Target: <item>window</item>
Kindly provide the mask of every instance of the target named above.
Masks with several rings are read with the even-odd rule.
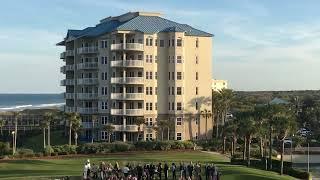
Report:
[[[149,41],[147,37],[146,40],[146,46],[149,46]]]
[[[158,39],[155,39],[155,46],[158,46]]]
[[[157,103],[155,103],[155,110],[159,109],[158,108]]]
[[[138,87],[138,93],[143,93],[143,88],[142,87]]]
[[[138,56],[138,60],[142,60],[142,55],[140,53]]]
[[[152,72],[153,71],[149,72],[149,79],[153,79],[153,73]]]
[[[170,81],[170,74],[172,73],[168,72],[168,78]]]
[[[107,64],[107,60],[108,60],[106,56],[102,56],[101,59],[101,64]]]
[[[171,76],[172,80],[175,80],[175,72],[172,72],[172,78]]]
[[[198,95],[198,87],[196,87],[196,95]]]
[[[194,57],[196,58],[196,64],[198,64],[198,56]]]
[[[195,134],[195,138],[197,141],[198,137],[198,132],[196,132]]]
[[[107,91],[108,93],[107,88],[107,87],[101,87],[101,95],[107,95]]]
[[[177,87],[177,93],[175,94],[179,95],[182,95],[182,87]]]
[[[177,126],[182,125],[182,119],[183,118],[179,117],[177,118],[176,119],[176,124]]]
[[[149,55],[149,62],[152,63],[153,59],[153,55]]]
[[[155,73],[155,79],[159,78],[158,77],[158,75],[156,71]]]
[[[108,109],[108,105],[107,101],[103,101],[102,103],[101,101],[101,109],[103,110],[107,110]]]
[[[149,60],[149,55],[146,55],[146,61],[148,64]]]
[[[176,140],[182,140],[182,133],[177,133],[176,136]]]
[[[146,87],[146,95],[149,95],[149,87]]]
[[[153,39],[151,38],[146,38],[146,46],[153,46]]]
[[[151,118],[146,118],[147,122],[146,121],[147,125],[148,126],[152,126],[153,124],[153,119]]]
[[[198,80],[198,72],[196,72],[196,80]]]
[[[177,46],[180,47],[182,46],[182,40],[183,39],[179,38],[177,40]]]
[[[101,118],[101,124],[104,125],[108,124],[108,116],[101,116],[100,120]]]
[[[198,107],[198,102],[195,102],[195,109],[198,110],[199,110]]]
[[[151,112],[153,109],[153,103],[149,103],[150,106],[149,109]]]
[[[182,103],[181,102],[177,102],[177,110],[180,111],[182,110]]]
[[[146,71],[146,79],[149,79],[149,73],[150,72]]]
[[[102,72],[101,75],[101,80],[107,80],[108,79],[107,74],[107,72]]]
[[[172,110],[175,110],[175,104],[176,103],[172,102],[172,108],[171,106]]]
[[[199,118],[195,118],[195,122],[197,126],[199,123]]]
[[[151,87],[149,87],[149,94],[152,95],[153,93],[153,88]]]
[[[138,109],[142,109],[143,107],[142,108],[142,103],[140,102],[138,102]]]
[[[177,80],[182,80],[182,72],[177,72]]]
[[[148,112],[149,108],[149,103],[146,103],[146,109]]]
[[[100,44],[101,44],[100,47],[103,48],[107,48],[108,47],[108,43],[107,40],[102,40]]]
[[[160,47],[164,47],[164,40],[160,39]]]
[[[168,43],[168,47],[170,47],[170,44],[171,40],[169,38]]]
[[[107,131],[101,131],[101,139],[104,140],[108,139],[108,135]]]
[[[158,93],[158,89],[159,88],[155,87],[155,95],[159,94]]]
[[[171,47],[172,45],[174,48],[175,44],[175,39],[172,39]]]
[[[196,48],[200,47],[199,46],[199,41],[197,37],[196,42]]]
[[[150,41],[149,44],[151,46],[153,46],[153,39],[151,38],[148,40]]]
[[[152,133],[148,133],[147,135],[146,133],[146,139],[147,141],[151,141],[153,138],[152,137]]]
[[[177,63],[182,63],[182,57],[181,56],[177,56]]]
[[[170,101],[168,104],[168,110],[172,110],[170,108]]]

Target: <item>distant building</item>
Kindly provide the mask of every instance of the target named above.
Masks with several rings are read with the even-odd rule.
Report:
[[[272,105],[275,104],[280,105],[278,104],[286,105],[290,103],[290,102],[287,101],[280,98],[275,97],[277,98],[275,98],[268,103]]]
[[[224,89],[227,89],[227,81],[225,80],[219,80],[213,79],[212,82],[212,90],[217,91]]]

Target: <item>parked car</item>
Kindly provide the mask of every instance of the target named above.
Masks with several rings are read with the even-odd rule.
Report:
[[[297,132],[297,134],[303,137],[305,137],[312,134],[312,133],[309,129],[305,128],[300,128]]]

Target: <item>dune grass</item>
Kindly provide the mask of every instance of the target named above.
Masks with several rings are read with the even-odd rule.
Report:
[[[257,179],[262,180],[276,180],[280,179],[289,180],[294,178],[287,176],[281,176],[276,173],[245,167],[243,166],[229,165],[229,160],[225,157],[218,154],[211,154],[203,152],[136,152],[121,154],[112,154],[103,156],[73,157],[67,157],[56,159],[41,159],[19,160],[0,161],[0,179],[47,179],[51,177],[74,176],[76,178],[81,176],[83,165],[86,159],[90,158],[91,163],[98,163],[102,161],[114,163],[117,161],[122,165],[128,163],[143,163],[152,162],[156,163],[160,162],[191,162],[200,162],[203,164],[210,162],[210,163],[214,162],[222,172],[222,180],[253,180]]]

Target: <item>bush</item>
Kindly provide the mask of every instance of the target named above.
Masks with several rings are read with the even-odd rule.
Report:
[[[46,146],[45,150],[44,151],[44,155],[46,156],[50,156],[54,151],[52,147],[50,146]]]
[[[34,157],[35,154],[34,153],[32,149],[28,149],[22,148],[23,149],[18,149],[17,152],[16,156],[21,157],[19,158],[26,157]]]
[[[1,142],[0,143],[0,156],[7,155],[9,155],[11,151],[10,144],[9,143]]]
[[[52,146],[53,152],[58,153],[58,155],[62,155],[75,154],[77,153],[76,148],[76,146],[72,145],[71,146],[67,144],[65,145]]]

